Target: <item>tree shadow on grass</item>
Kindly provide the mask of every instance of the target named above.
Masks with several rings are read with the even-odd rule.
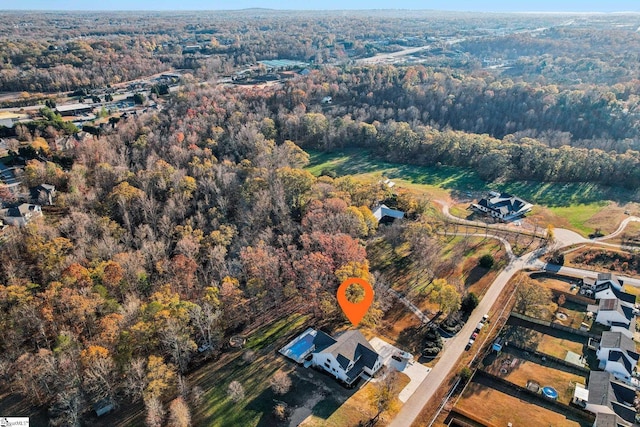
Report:
[[[279,403],[286,403],[290,415],[297,409],[308,405],[311,399],[319,395],[321,399],[310,407],[310,414],[322,419],[326,420],[344,404],[363,385],[362,380],[352,389],[345,388],[331,376],[322,371],[298,366],[290,377],[292,381],[292,387],[285,395],[276,395],[270,387],[266,388],[243,409],[245,410],[258,412],[262,414],[256,426],[260,427],[283,426],[289,425],[289,420],[279,420],[274,414],[274,408]]]
[[[540,340],[540,333],[534,330],[523,327],[513,326],[515,325],[509,325],[506,329],[505,327],[504,340],[507,342],[511,342],[521,347],[527,348],[532,350],[536,350],[539,344]]]
[[[471,270],[465,279],[465,287],[469,287],[476,283],[489,272],[489,269],[477,265]]]
[[[423,338],[425,331],[425,327],[421,325],[406,328],[398,334],[397,346],[408,351],[413,354],[420,354],[422,349],[421,347]]]

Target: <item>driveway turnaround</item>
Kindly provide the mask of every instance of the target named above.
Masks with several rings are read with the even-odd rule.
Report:
[[[373,337],[369,342],[377,353],[383,358],[383,362],[385,366],[392,368],[408,376],[410,381],[399,394],[399,399],[403,404],[411,397],[418,387],[424,380],[431,369],[423,365],[412,360],[408,360],[400,357],[401,361],[395,360],[392,356],[405,353],[402,350],[392,345],[377,337]]]

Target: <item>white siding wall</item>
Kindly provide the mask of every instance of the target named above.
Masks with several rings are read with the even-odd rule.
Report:
[[[313,356],[313,362],[316,366],[320,367],[338,379],[346,382],[346,376],[344,371],[337,362],[334,357],[331,353],[315,353]]]
[[[619,362],[608,361],[606,366],[605,371],[612,373],[616,378],[625,382],[629,382],[630,373],[627,372],[623,364]]]
[[[612,311],[604,311],[600,310],[596,317],[596,322],[605,325],[611,325],[611,322],[618,322],[622,323],[629,324],[629,320],[616,311],[610,310]]]

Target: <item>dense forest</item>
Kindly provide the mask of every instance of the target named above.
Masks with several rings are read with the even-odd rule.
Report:
[[[638,85],[635,81],[611,87],[592,85],[579,90],[512,82],[509,78],[498,79],[484,72],[466,74],[423,67],[370,66],[359,68],[330,68],[289,84],[274,93],[270,101],[283,137],[299,141],[305,146],[322,149],[355,146],[371,149],[388,160],[426,165],[442,164],[474,168],[487,181],[498,179],[573,182],[595,182],[636,188],[640,183],[638,132]],[[333,95],[334,105],[317,107],[317,100],[325,95]],[[302,107],[315,101],[316,105],[308,111]]]
[[[181,93],[160,113],[125,120],[112,134],[77,147],[72,168],[64,171],[54,163],[33,162],[24,170],[29,183],[54,183],[61,191],[55,204],[66,212],[58,218],[47,216],[25,227],[5,230],[0,271],[0,325],[4,333],[1,338],[0,378],[37,404],[49,405],[53,425],[72,426],[97,401],[145,400],[146,404],[178,394],[181,376],[200,347],[215,355],[230,334],[252,324],[295,311],[318,316],[335,315],[334,293],[340,280],[353,275],[369,278],[366,250],[360,240],[374,232],[377,224],[368,207],[387,196],[379,186],[364,186],[349,179],[315,178],[301,168],[309,157],[291,141],[276,144],[273,139],[274,122],[254,115],[250,100],[212,89]]]

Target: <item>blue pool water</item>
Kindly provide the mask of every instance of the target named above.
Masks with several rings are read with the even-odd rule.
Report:
[[[289,352],[293,357],[297,359],[307,352],[311,348],[313,344],[314,336],[308,333],[289,348]]]
[[[547,386],[545,387],[543,387],[542,391],[545,396],[552,399],[557,399],[558,397],[558,393],[554,388]]]

